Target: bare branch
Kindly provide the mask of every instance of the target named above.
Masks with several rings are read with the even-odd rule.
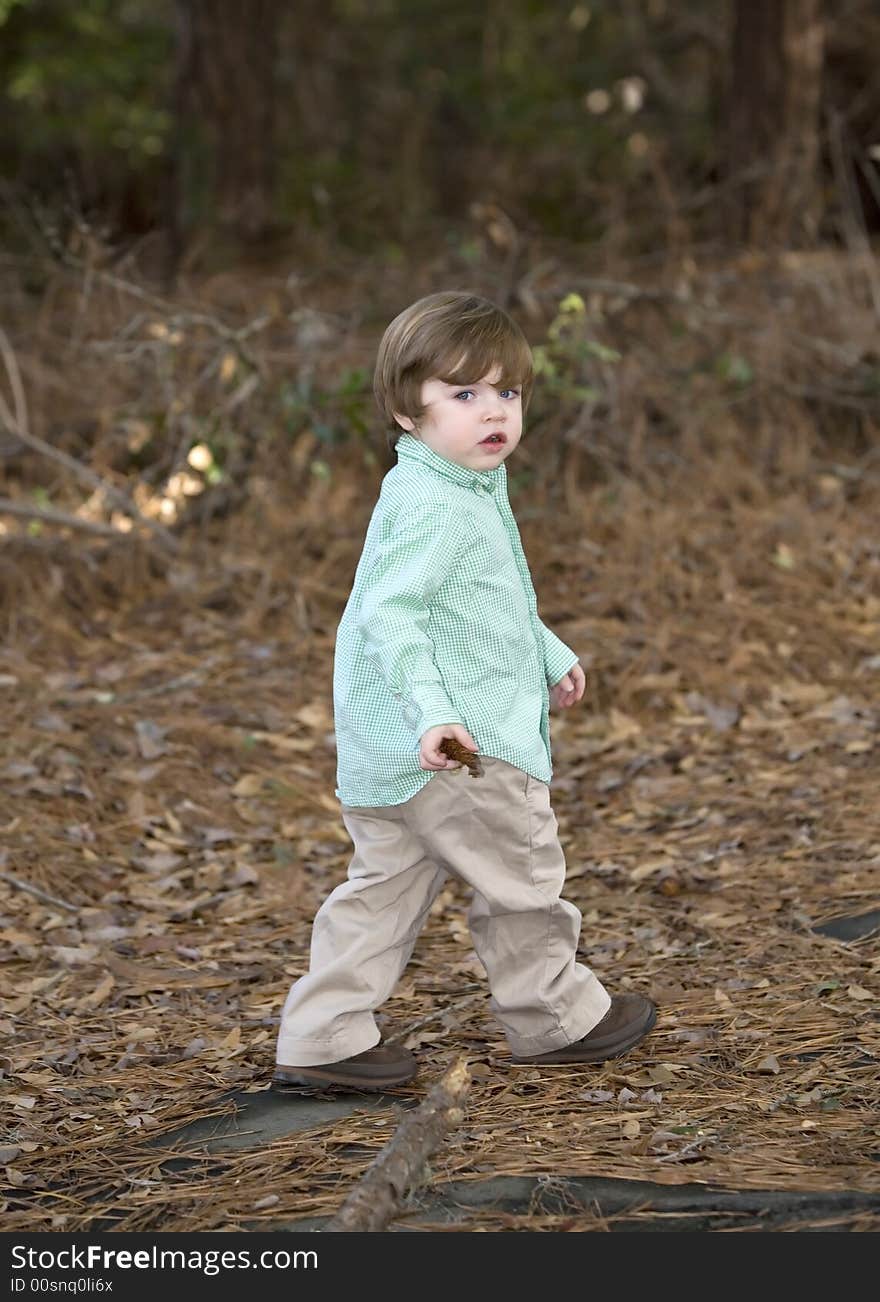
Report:
[[[22,429],[28,429],[28,416],[26,399],[20,373],[14,353],[4,332],[0,328],[0,351],[7,371],[12,391],[16,422]]]
[[[846,153],[841,115],[832,111],[828,116],[828,135],[833,168],[841,199],[841,224],[844,236],[852,261],[864,274],[872,299],[876,315],[880,318],[880,279],[866,228],[862,206],[852,168]]]
[[[130,539],[132,535],[128,532],[115,527],[88,520],[53,508],[40,507],[10,499],[0,498],[0,514],[37,520],[49,524],[57,525],[88,533],[120,539]]]
[[[262,369],[260,363],[245,346],[244,340],[266,328],[272,321],[271,313],[264,313],[242,327],[234,328],[226,325],[210,314],[183,310],[169,300],[156,295],[110,272],[100,269],[88,268],[86,264],[68,254],[64,259],[65,265],[79,272],[91,271],[95,279],[152,306],[158,311],[168,314],[169,327],[192,325],[204,325],[234,348],[244,362],[259,373]]]
[[[161,525],[142,516],[133,501],[123,492],[73,457],[32,434],[18,416],[24,401],[23,389],[17,361],[4,331],[0,328],[0,353],[5,365],[14,397],[16,416],[11,412],[4,398],[0,394],[0,422],[22,443],[68,469],[76,478],[100,490],[126,514],[149,531],[170,551],[179,551],[179,544],[176,538]]]

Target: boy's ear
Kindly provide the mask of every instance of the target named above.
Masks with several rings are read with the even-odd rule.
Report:
[[[403,429],[408,432],[412,432],[415,428],[415,422],[410,418],[395,411],[394,416],[395,422]]]

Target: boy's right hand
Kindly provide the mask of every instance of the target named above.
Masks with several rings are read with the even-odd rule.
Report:
[[[464,726],[456,723],[450,723],[433,727],[426,731],[420,739],[419,757],[420,767],[429,771],[462,767],[461,763],[446,756],[439,748],[444,738],[455,738],[464,748],[478,753],[478,745]]]

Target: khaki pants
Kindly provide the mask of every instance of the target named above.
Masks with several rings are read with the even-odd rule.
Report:
[[[533,1055],[560,1048],[586,1035],[608,1011],[611,997],[590,970],[574,961],[582,915],[560,896],[566,867],[547,785],[498,758],[481,757],[485,775],[474,779],[464,769],[440,770],[411,800],[395,806],[342,808],[342,818],[355,846],[346,881],[335,888],[315,916],[308,973],[292,985],[283,1010],[277,1052],[279,1065],[310,1066],[340,1061],[373,1047],[381,1038],[373,1013],[389,997],[404,969],[429,910],[448,874],[455,874],[474,890],[468,917],[474,947],[488,975],[492,1008],[515,1055]]]

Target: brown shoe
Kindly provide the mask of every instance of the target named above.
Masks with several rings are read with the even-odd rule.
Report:
[[[400,1045],[380,1045],[338,1062],[307,1067],[276,1065],[271,1088],[282,1091],[287,1087],[305,1086],[322,1089],[345,1089],[357,1091],[376,1091],[406,1083],[416,1075],[417,1063],[413,1054]]]
[[[525,1057],[513,1055],[513,1062],[523,1064],[557,1064],[598,1063],[622,1054],[639,1042],[655,1024],[657,1013],[655,1005],[648,999],[638,994],[613,995],[610,1010],[595,1028],[583,1038],[565,1047],[539,1055]]]

